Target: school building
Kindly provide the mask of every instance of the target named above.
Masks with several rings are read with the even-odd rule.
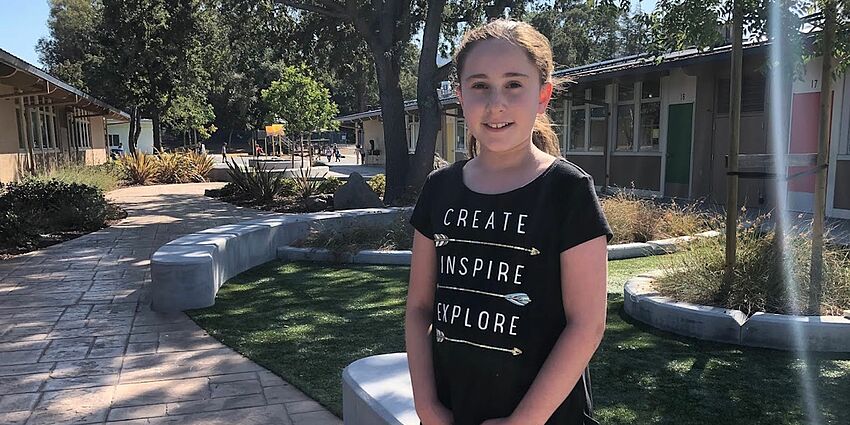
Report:
[[[626,188],[639,194],[702,200],[725,205],[726,193],[726,159],[729,147],[729,97],[731,48],[727,45],[708,50],[692,49],[666,54],[660,63],[644,55],[625,57],[557,71],[556,75],[571,78],[574,82],[565,93],[551,102],[549,114],[560,137],[562,155],[590,173],[599,188]],[[744,47],[740,154],[767,154],[772,152],[768,112],[770,80],[764,73],[768,43],[751,43]],[[831,144],[828,174],[827,216],[850,219],[850,103],[850,81],[841,74],[833,83],[830,132]],[[791,100],[790,139],[781,144],[788,153],[803,154],[817,152],[821,61],[816,58],[807,64],[802,80],[794,80],[790,88]],[[466,129],[460,104],[446,83],[441,89],[442,124],[435,151],[450,162],[466,158]],[[340,117],[344,125],[355,127],[358,141],[369,151],[369,140],[375,140],[374,155],[366,155],[367,163],[383,164],[385,143],[379,109]],[[739,180],[740,205],[772,209],[777,201],[774,179],[743,179]],[[791,211],[812,211],[816,175],[807,174],[783,183]],[[418,119],[415,101],[407,101],[405,107],[409,151],[414,152],[418,130]],[[803,173],[812,166],[789,167],[789,174]]]
[[[12,182],[31,171],[45,170],[58,165],[71,163],[92,165],[103,163],[108,159],[107,134],[107,119],[111,118],[119,122],[128,122],[129,115],[54,77],[0,48],[0,182]]]

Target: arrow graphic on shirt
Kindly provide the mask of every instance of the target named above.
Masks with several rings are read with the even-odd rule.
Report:
[[[446,245],[451,242],[464,243],[482,245],[494,246],[518,250],[528,252],[533,256],[539,255],[540,251],[533,247],[529,249],[529,248],[491,242],[460,239],[449,238],[449,237],[443,234],[434,234],[434,240],[437,248]]]
[[[461,343],[482,348],[498,351],[506,352],[510,353],[515,356],[521,355],[522,351],[518,348],[515,347],[510,349],[485,345],[472,342],[464,340],[446,337],[444,333],[438,329],[436,332],[436,339],[438,343],[446,342],[450,342]]]
[[[524,306],[530,303],[531,301],[527,294],[521,293],[499,294],[476,290],[472,289],[440,285],[438,283],[437,288],[467,292],[491,296],[504,299],[518,306]]]

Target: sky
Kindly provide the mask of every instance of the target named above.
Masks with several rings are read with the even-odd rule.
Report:
[[[48,35],[47,22],[49,15],[49,7],[48,0],[0,0],[0,10],[9,11],[14,11],[14,13],[0,13],[0,48],[34,65],[42,67],[36,51],[36,45],[39,39]],[[641,0],[641,7],[645,12],[654,9],[657,0]],[[634,5],[640,0],[632,0]]]

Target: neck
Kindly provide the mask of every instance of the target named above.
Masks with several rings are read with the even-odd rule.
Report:
[[[489,151],[481,147],[479,153],[474,159],[482,169],[495,172],[526,167],[531,164],[535,164],[541,160],[546,154],[536,147],[529,138],[528,143],[523,143],[507,151],[499,152],[495,152]]]

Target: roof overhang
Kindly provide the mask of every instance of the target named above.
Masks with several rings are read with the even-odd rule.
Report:
[[[14,91],[6,93],[0,93],[0,99],[12,99],[19,96],[42,96],[49,100],[54,105],[59,104],[77,107],[86,111],[92,116],[98,115],[121,121],[129,121],[129,114],[98,99],[66,83],[0,48],[0,85],[11,86]]]

